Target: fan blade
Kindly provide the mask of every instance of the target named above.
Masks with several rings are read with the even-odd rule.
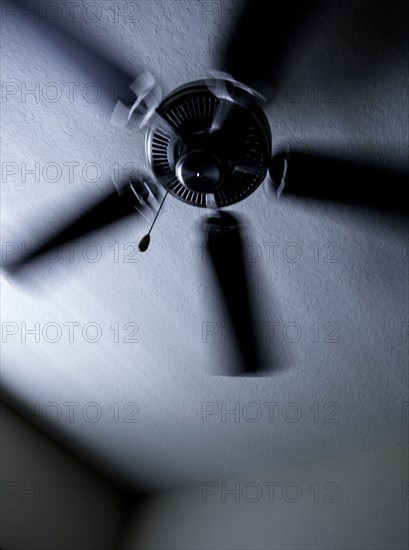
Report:
[[[280,82],[287,56],[289,44],[307,16],[314,6],[317,0],[288,0],[281,2],[276,12],[265,7],[264,3],[251,0],[247,0],[238,22],[223,49],[221,67],[222,71],[232,75],[234,79],[262,93],[272,87],[276,88]]]
[[[140,115],[144,123],[158,105],[161,99],[161,93],[152,75],[147,70],[142,70],[136,78],[124,69],[113,63],[106,57],[95,50],[91,49],[82,42],[74,37],[60,25],[47,21],[35,10],[30,10],[30,3],[25,0],[14,0],[15,6],[23,11],[25,20],[29,21],[36,30],[41,32],[41,39],[46,39],[50,46],[50,54],[55,47],[69,61],[74,63],[90,81],[107,104],[110,114],[115,110],[112,121],[115,126],[125,126],[134,112]]]
[[[157,205],[157,189],[151,184],[141,180],[126,183],[118,190],[116,189],[108,194],[101,200],[95,203],[74,219],[67,221],[65,227],[30,253],[14,262],[5,266],[7,271],[12,274],[18,271],[33,260],[45,256],[48,252],[61,247],[86,235],[127,217],[133,214],[143,214],[144,210],[152,208]]]
[[[241,358],[241,366],[236,373],[240,375],[247,374],[255,374],[262,370],[260,356],[257,345],[253,310],[245,267],[243,246],[238,219],[231,214],[223,213],[206,219],[208,253],[221,297],[226,309],[234,332],[237,345]]]
[[[362,161],[345,160],[318,153],[314,153],[297,150],[290,150],[276,155],[272,158],[270,169],[270,177],[274,188],[278,195],[290,196],[357,205],[404,215],[409,213],[409,204],[406,198],[406,194],[408,187],[408,174],[380,166],[375,166]]]

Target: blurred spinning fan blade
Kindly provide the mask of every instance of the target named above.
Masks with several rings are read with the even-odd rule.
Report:
[[[316,0],[286,0],[281,2],[275,1],[272,6],[260,1],[247,0],[238,20],[222,52],[221,70],[231,75],[236,80],[266,95],[272,95],[266,91],[279,86],[290,43],[315,5]]]
[[[157,197],[160,190],[151,183],[141,180],[134,180],[123,185],[119,190],[115,189],[100,200],[91,205],[84,211],[73,219],[67,221],[63,228],[44,242],[32,252],[12,263],[8,263],[4,268],[11,274],[17,273],[20,269],[36,259],[45,258],[48,253],[80,238],[90,233],[101,229],[113,223],[123,219],[133,214],[144,216],[147,211],[156,209],[158,205]]]
[[[141,116],[143,124],[148,115],[156,108],[161,99],[161,93],[152,74],[142,69],[136,78],[117,64],[112,63],[109,59],[100,53],[84,44],[81,40],[75,38],[63,27],[44,19],[35,7],[30,7],[30,3],[25,0],[14,0],[13,3],[16,10],[21,10],[25,20],[31,24],[33,28],[41,34],[41,39],[47,40],[51,56],[54,48],[55,48],[70,62],[75,64],[90,81],[94,85],[98,87],[98,92],[105,101],[109,110],[110,116],[115,109],[112,123],[117,126],[125,126],[134,113]]]
[[[291,150],[277,154],[273,157],[270,168],[270,177],[273,186],[278,195],[289,196],[339,203],[351,204],[402,215],[409,215],[409,203],[406,198],[408,189],[409,173],[373,165],[363,161],[346,160],[328,155],[297,150]]]
[[[230,213],[219,212],[219,214],[207,219],[205,225],[207,233],[207,245],[212,267],[221,299],[224,305],[234,332],[236,344],[241,358],[241,366],[233,372],[238,375],[254,375],[262,371],[261,360],[257,344],[253,306],[250,295],[244,259],[244,252],[238,219]]]

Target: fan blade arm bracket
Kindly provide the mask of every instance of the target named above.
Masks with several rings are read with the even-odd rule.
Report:
[[[111,118],[111,125],[118,128],[123,128],[127,126],[133,117],[137,120],[140,128],[145,127],[160,104],[162,99],[162,95],[161,90],[154,76],[148,71],[144,71],[139,75],[129,84],[129,88],[135,99],[131,104],[127,104],[122,99],[118,99],[115,105]]]
[[[230,74],[222,71],[211,71],[210,78],[207,82],[210,90],[218,99],[222,99],[236,103],[240,103],[237,97],[233,95],[228,89],[228,83],[233,90],[238,90],[247,94],[248,98],[252,97],[254,99],[261,102],[265,102],[267,98],[249,86],[237,80]]]
[[[272,156],[267,172],[265,183],[266,188],[274,190],[275,196],[278,200],[284,191],[286,184],[286,180],[288,171],[289,163],[289,155],[287,152],[283,152]]]

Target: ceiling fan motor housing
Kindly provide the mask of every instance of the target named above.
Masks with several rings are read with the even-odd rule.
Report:
[[[255,98],[248,92],[237,89],[221,97],[213,92],[218,88],[216,80],[192,82],[177,89],[164,99],[160,105],[146,136],[146,153],[153,172],[160,183],[175,197],[189,204],[200,207],[221,208],[239,202],[255,191],[265,178],[269,161],[271,157],[271,131],[265,115]]]

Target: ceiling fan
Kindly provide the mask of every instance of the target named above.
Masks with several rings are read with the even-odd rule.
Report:
[[[119,99],[111,105],[112,123],[120,127],[135,119],[141,128],[147,127],[146,153],[154,178],[142,173],[138,178],[119,182],[110,194],[69,222],[65,228],[45,242],[38,249],[6,267],[9,272],[15,273],[23,266],[53,249],[132,214],[145,216],[147,211],[155,211],[155,216],[149,231],[142,239],[138,248],[145,252],[149,245],[151,231],[166,197],[170,195],[191,206],[210,210],[202,229],[208,249],[211,269],[233,329],[241,360],[236,374],[257,374],[264,371],[255,332],[254,314],[246,272],[240,219],[230,211],[223,209],[245,199],[257,190],[263,182],[278,197],[287,196],[354,204],[375,208],[406,216],[409,208],[403,197],[408,175],[364,162],[350,161],[300,149],[286,148],[272,153],[272,138],[270,125],[262,108],[263,94],[270,94],[279,87],[280,75],[284,68],[288,43],[319,4],[318,0],[285,0],[273,22],[259,3],[248,1],[226,45],[220,64],[220,71],[203,80],[188,83],[172,92],[162,100],[159,88],[152,75],[145,71],[135,79],[75,39],[56,25],[34,18],[33,22],[58,48],[81,66],[102,88],[110,89],[115,85]],[[269,57],[267,65],[262,54],[267,50]]]

